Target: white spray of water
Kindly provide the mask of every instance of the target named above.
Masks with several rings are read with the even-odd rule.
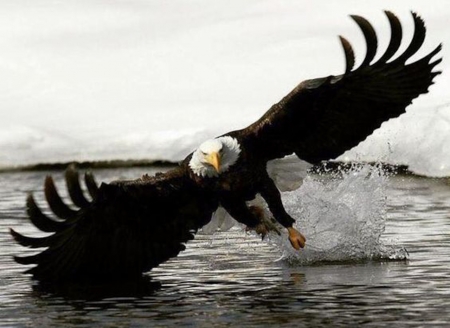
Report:
[[[329,262],[356,261],[378,259],[407,259],[408,255],[403,247],[393,244],[388,244],[381,237],[385,229],[386,219],[386,200],[385,191],[388,177],[376,168],[365,167],[358,170],[353,170],[339,178],[335,177],[320,179],[312,177],[306,178],[301,188],[295,191],[283,194],[283,201],[287,210],[296,220],[295,227],[307,237],[307,243],[305,249],[297,252],[292,248],[286,236],[271,238],[272,242],[282,251],[282,259],[286,259],[289,263],[308,264],[323,262]]]
[[[295,227],[305,235],[307,239],[306,247],[299,251],[294,250],[290,244],[285,229],[279,229],[283,231],[280,237],[274,233],[269,234],[268,242],[280,251],[282,260],[293,265],[300,265],[330,262],[350,262],[372,260],[405,260],[409,257],[407,251],[401,246],[393,242],[381,238],[385,229],[387,204],[385,193],[388,177],[378,169],[367,166],[359,169],[355,169],[342,175],[308,176],[298,190],[282,193],[283,202],[288,213],[296,219]],[[217,230],[225,231],[231,228],[234,222],[223,209],[206,228],[203,232],[209,234]]]

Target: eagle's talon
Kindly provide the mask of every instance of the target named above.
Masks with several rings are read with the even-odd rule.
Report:
[[[288,230],[289,236],[289,240],[293,248],[297,250],[300,250],[300,248],[304,248],[305,247],[306,239],[301,233],[294,228],[293,227],[289,227]]]
[[[247,233],[249,231],[255,231],[259,236],[260,234],[263,241],[269,231],[268,227],[262,222],[256,225],[257,226],[251,227],[247,226],[246,229]]]
[[[279,235],[281,235],[281,233],[276,224],[276,222],[273,218],[269,217],[266,217],[266,216],[263,209],[259,207],[255,206],[250,206],[249,209],[253,214],[259,221],[259,223],[253,227],[248,227],[247,226],[246,231],[251,231],[251,230],[255,231],[258,235],[261,235],[262,239],[263,240],[269,232],[273,231]]]

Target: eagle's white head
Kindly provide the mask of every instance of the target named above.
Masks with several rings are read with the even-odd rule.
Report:
[[[214,139],[208,140],[202,143],[198,149],[194,152],[190,161],[189,166],[196,175],[203,177],[215,177],[222,173],[227,171],[238,159],[241,151],[240,146],[237,140],[229,136],[225,136]]]

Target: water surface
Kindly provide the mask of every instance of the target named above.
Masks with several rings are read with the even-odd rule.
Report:
[[[262,242],[237,226],[228,231],[209,235],[200,234],[179,257],[169,261],[152,272],[150,281],[113,288],[75,288],[63,291],[51,291],[41,288],[27,276],[19,273],[24,269],[12,261],[11,255],[28,251],[14,244],[8,232],[10,226],[25,234],[35,232],[25,219],[24,205],[27,192],[35,192],[39,203],[43,204],[41,191],[45,175],[51,173],[56,176],[57,184],[62,187],[61,172],[18,172],[0,174],[0,327],[96,327],[100,326],[123,327],[216,327],[227,326],[254,327],[269,326],[284,327],[353,326],[357,325],[378,327],[392,325],[413,327],[450,325],[450,250],[450,186],[445,179],[429,179],[413,177],[391,177],[386,183],[385,191],[386,211],[386,228],[382,238],[393,241],[397,247],[406,247],[410,259],[401,261],[374,260],[321,263],[310,265],[293,264],[280,258],[282,251],[272,243]],[[135,178],[148,169],[95,170],[98,180],[110,180],[120,178]]]

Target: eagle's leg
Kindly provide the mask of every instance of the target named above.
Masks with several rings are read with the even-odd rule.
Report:
[[[246,203],[240,199],[230,198],[232,197],[227,197],[226,199],[222,199],[221,202],[222,207],[237,221],[247,226],[247,230],[253,230],[264,238],[268,232],[273,231],[280,234],[279,230],[274,223],[270,221],[270,218],[268,218],[264,215],[264,211],[260,207],[254,206],[248,207]]]
[[[261,185],[260,193],[267,203],[270,210],[276,220],[288,230],[289,238],[291,245],[297,250],[305,246],[306,238],[298,231],[292,226],[295,221],[286,211],[282,203],[281,196],[280,192],[271,178],[267,176]]]
[[[275,220],[271,217],[266,216],[263,208],[254,205],[249,207],[249,209],[253,214],[254,216],[258,218],[260,222],[255,228],[247,227],[247,230],[254,230],[257,234],[261,235],[262,239],[264,239],[267,234],[272,231],[278,234],[278,235],[282,235],[276,224]]]

